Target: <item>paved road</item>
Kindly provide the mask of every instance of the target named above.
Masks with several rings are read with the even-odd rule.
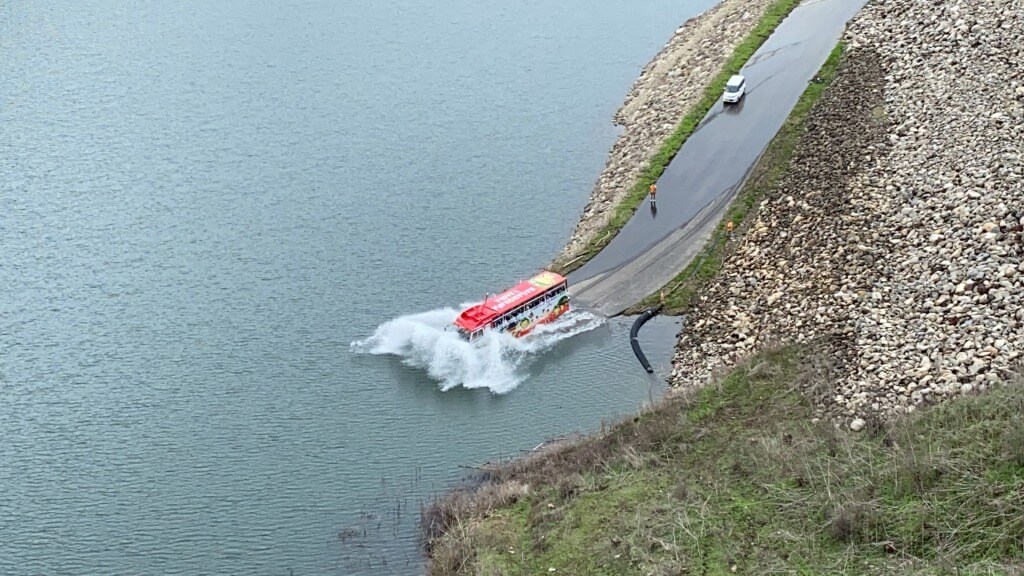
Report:
[[[657,211],[644,204],[608,246],[582,267],[569,275],[571,292],[578,303],[608,315],[615,315],[662,287],[690,263],[710,237],[753,165],[783,124],[809,82],[827,58],[850,20],[867,0],[807,0],[793,10],[742,69],[748,84],[747,96],[737,105],[716,104],[678,153],[658,181]]]

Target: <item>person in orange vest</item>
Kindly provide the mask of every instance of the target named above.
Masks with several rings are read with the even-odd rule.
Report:
[[[655,183],[652,183],[649,188],[649,197],[651,205],[654,206],[656,203],[656,197],[657,187]]]
[[[726,226],[726,230],[729,238],[732,239],[733,236],[734,224],[732,220],[728,220]]]

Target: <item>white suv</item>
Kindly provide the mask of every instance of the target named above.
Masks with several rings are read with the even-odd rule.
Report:
[[[723,102],[727,104],[739,102],[741,98],[745,95],[746,86],[745,77],[741,75],[732,75],[729,79],[726,84],[723,96]]]

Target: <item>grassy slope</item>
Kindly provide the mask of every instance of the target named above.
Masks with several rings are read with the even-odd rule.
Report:
[[[435,549],[432,574],[542,574],[555,567],[557,574],[732,574],[771,574],[1024,574],[1024,386],[1012,384],[990,393],[929,408],[888,426],[873,422],[860,435],[811,422],[811,409],[798,391],[812,377],[801,352],[786,349],[762,354],[721,381],[686,399],[678,398],[550,459],[514,470],[498,480],[532,484],[481,520],[463,521]]]
[[[680,314],[686,310],[695,294],[699,293],[701,286],[717,274],[729,248],[725,223],[731,220],[736,227],[735,235],[742,235],[742,227],[747,217],[766,192],[774,188],[787,169],[794,150],[804,131],[804,122],[810,112],[835,77],[841,60],[843,47],[841,43],[835,47],[818,74],[819,81],[810,83],[795,106],[779,132],[769,145],[730,207],[718,228],[700,255],[661,290],[648,297],[630,309],[626,313],[638,313],[650,306],[658,304],[661,292],[665,292],[664,314]]]
[[[426,511],[431,533],[431,574],[542,574],[555,567],[555,574],[1024,574],[1024,386],[1013,384],[986,395],[964,399],[923,410],[890,425],[871,421],[860,435],[811,421],[811,409],[799,390],[828,387],[827,376],[816,376],[812,366],[821,354],[789,348],[761,354],[716,384],[699,392],[671,400],[602,434],[541,457],[513,463],[494,473],[482,491],[458,494]],[[812,84],[728,216],[738,222],[779,178],[803,129],[801,121],[827,84]],[[714,274],[725,252],[713,241],[706,260],[678,278],[683,284],[668,307],[685,308],[689,291]],[[821,73],[830,80],[840,56],[837,48]]]
[[[557,262],[551,269],[564,274],[580,267],[605,247],[623,227],[646,197],[650,184],[656,182],[670,162],[707,113],[721,96],[726,82],[731,75],[736,74],[795,6],[799,4],[800,0],[778,0],[765,13],[750,34],[738,45],[722,69],[705,90],[704,96],[684,118],[676,129],[662,145],[623,201],[615,207],[610,222],[603,229],[596,233],[580,255],[567,263]]]

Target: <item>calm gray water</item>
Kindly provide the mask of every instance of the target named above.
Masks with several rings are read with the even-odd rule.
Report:
[[[464,466],[516,454],[554,435],[593,429],[661,392],[660,379],[645,375],[629,352],[626,321],[607,322],[574,337],[467,352],[436,330],[453,308],[532,273],[554,255],[568,236],[615,135],[609,119],[641,68],[683,20],[711,6],[712,0],[651,0],[494,2],[402,0],[365,2],[310,0],[198,2],[16,0],[0,4],[0,574],[411,574],[420,570],[415,529],[419,503],[461,478]],[[641,333],[664,375],[676,325],[658,319]]]

